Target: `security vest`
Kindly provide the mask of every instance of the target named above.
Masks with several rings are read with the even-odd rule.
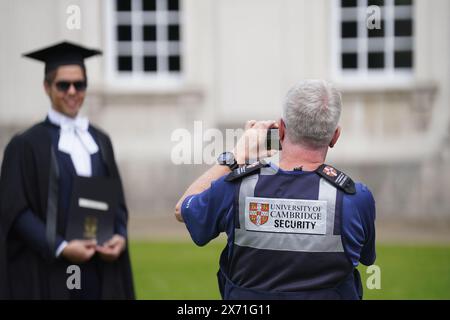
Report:
[[[341,228],[342,224],[342,209],[343,193],[355,193],[353,181],[343,173],[328,165],[323,165],[313,172],[303,172],[299,174],[287,174],[263,162],[236,169],[225,179],[236,183],[234,206],[234,233],[230,235],[232,240],[222,254],[218,276],[222,297],[226,299],[359,299],[363,295],[359,275],[344,250]]]

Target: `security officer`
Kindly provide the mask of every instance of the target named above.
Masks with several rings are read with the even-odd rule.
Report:
[[[222,154],[217,165],[208,170],[189,187],[176,206],[176,218],[185,224],[194,242],[201,247],[225,231],[228,237],[227,245],[221,255],[218,276],[220,291],[223,299],[362,299],[361,281],[356,267],[360,262],[367,266],[375,262],[375,204],[371,193],[365,185],[353,182],[348,176],[331,166],[324,163],[328,149],[334,146],[340,135],[339,119],[341,111],[341,98],[339,92],[328,83],[320,80],[307,80],[296,85],[287,94],[282,117],[279,121],[249,121],[246,125],[246,130],[232,152]],[[278,165],[260,159],[274,154],[274,150],[264,150],[268,128],[279,128],[281,148]],[[246,166],[249,159],[261,160]]]

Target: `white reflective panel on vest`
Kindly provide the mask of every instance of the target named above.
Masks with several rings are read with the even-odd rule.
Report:
[[[318,234],[322,235],[326,234],[327,214],[327,201],[319,200],[309,200],[287,199],[272,198],[252,197],[247,196],[245,200],[245,226],[246,230],[265,232],[298,233],[305,234]]]
[[[321,177],[319,184],[319,192],[317,200],[289,199],[289,203],[297,203],[294,201],[304,201],[310,205],[320,203],[322,206],[320,210],[327,213],[322,215],[320,219],[326,219],[321,226],[317,225],[314,228],[315,231],[320,230],[320,233],[306,232],[304,227],[300,232],[295,232],[291,222],[283,223],[284,227],[290,231],[284,232],[276,232],[266,229],[265,232],[254,232],[261,231],[261,227],[270,226],[274,228],[275,222],[273,221],[269,224],[270,218],[270,203],[266,200],[271,200],[285,204],[284,199],[279,199],[255,197],[255,188],[259,179],[259,175],[253,175],[244,178],[241,183],[239,191],[238,207],[239,213],[239,223],[240,227],[235,228],[234,244],[259,249],[305,252],[344,252],[341,236],[333,234],[337,191],[335,187],[330,184]],[[254,210],[250,210],[250,202],[257,203],[256,209],[258,209],[258,202],[251,200],[258,199],[260,204],[269,204],[269,214],[265,223],[264,222],[266,214],[261,212],[259,215]],[[261,169],[261,175],[273,175],[274,173],[270,167]],[[296,219],[289,219],[283,218],[283,220],[290,221],[301,221]],[[303,220],[304,221],[315,222],[316,220]],[[310,225],[308,231],[312,231]],[[254,204],[251,209],[255,208]],[[266,211],[267,207],[263,209]],[[305,225],[298,226],[305,227]]]

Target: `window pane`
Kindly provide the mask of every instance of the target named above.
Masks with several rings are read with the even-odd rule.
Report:
[[[395,36],[411,36],[412,34],[412,20],[410,19],[406,19],[404,20],[395,20]]]
[[[156,0],[142,0],[142,7],[143,11],[156,11]]]
[[[131,0],[117,0],[116,3],[117,11],[131,11]]]
[[[131,25],[118,25],[117,28],[117,40],[120,41],[131,41],[132,39],[132,30]]]
[[[384,33],[385,27],[385,21],[383,20],[381,20],[380,27],[380,29],[375,29],[377,28],[372,29],[368,29],[368,37],[371,38],[380,37],[384,37],[385,35],[385,31]]]
[[[118,56],[118,70],[121,71],[132,71],[132,57],[130,56]]]
[[[342,56],[342,68],[345,69],[356,69],[357,67],[357,53],[343,53]]]
[[[341,0],[341,7],[356,7],[357,5],[357,0]]]
[[[384,6],[384,0],[368,0],[368,6],[374,5],[379,6]]]
[[[178,41],[180,40],[179,29],[179,25],[169,25],[168,28],[168,40],[171,41]]]
[[[181,68],[180,63],[180,56],[170,56],[169,55],[168,60],[169,71],[180,71]]]
[[[357,22],[342,22],[341,27],[342,25],[341,37],[344,38],[356,38],[357,36]]]
[[[157,57],[155,56],[144,56],[144,71],[148,71],[153,72],[157,71]]]
[[[412,5],[412,0],[395,0],[395,5]]]
[[[154,25],[144,25],[143,28],[143,40],[146,41],[156,41],[157,37],[156,26]]]
[[[178,11],[179,9],[179,1],[177,0],[168,0],[167,7],[169,11]]]
[[[369,52],[368,55],[368,65],[369,69],[375,69],[384,68],[384,52]]]
[[[394,62],[395,68],[412,68],[413,62],[413,56],[412,51],[396,51],[395,54],[394,58]]]

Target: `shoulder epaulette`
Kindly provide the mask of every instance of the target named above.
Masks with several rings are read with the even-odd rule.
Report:
[[[230,173],[228,175],[224,180],[230,182],[238,179],[252,174],[256,174],[261,168],[269,166],[269,164],[261,160],[249,165],[247,165],[237,168]]]
[[[331,166],[326,164],[322,164],[322,165],[318,167],[315,171],[318,175],[322,177],[329,182],[334,186],[342,190],[348,194],[355,194],[356,192],[355,185],[352,179],[344,173]]]

